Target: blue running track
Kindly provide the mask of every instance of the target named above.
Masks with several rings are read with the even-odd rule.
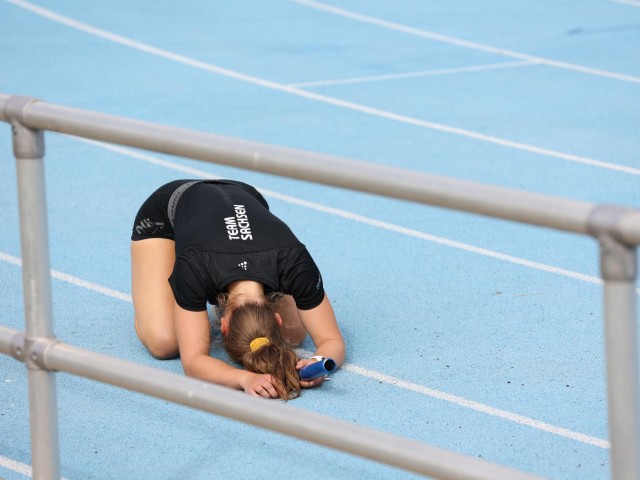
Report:
[[[0,93],[30,95],[54,103],[268,143],[586,201],[640,207],[640,1],[406,0],[401,2],[352,0],[137,1],[0,0]],[[61,341],[181,374],[180,362],[152,359],[135,338],[130,297],[129,236],[136,208],[159,184],[180,178],[228,177],[254,184],[264,192],[274,212],[291,225],[319,263],[348,345],[347,365],[318,390],[306,391],[293,405],[554,479],[608,479],[610,475],[601,295],[596,242],[592,239],[225,167],[47,134],[46,170],[55,330]],[[62,475],[68,479],[410,479],[415,475],[242,424],[66,374],[57,375]],[[0,123],[0,323],[22,330],[23,320],[16,182],[9,126]],[[25,365],[0,355],[0,478],[22,480],[31,476]]]

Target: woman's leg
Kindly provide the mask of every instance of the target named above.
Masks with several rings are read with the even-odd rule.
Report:
[[[174,297],[168,281],[173,269],[175,260],[175,241],[163,238],[150,238],[131,242],[132,284],[132,295],[135,314],[134,319],[135,329],[139,339],[154,357],[162,359],[172,358],[178,355],[178,347],[174,323]]]
[[[277,301],[275,308],[276,312],[279,313],[282,319],[282,323],[280,329],[285,339],[294,346],[300,345],[306,337],[307,333],[303,325],[293,298],[291,295],[286,295]]]

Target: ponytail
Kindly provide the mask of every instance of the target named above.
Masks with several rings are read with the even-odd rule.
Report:
[[[299,375],[295,367],[298,361],[298,356],[293,350],[282,345],[271,344],[263,347],[254,352],[249,351],[244,354],[241,362],[247,370],[261,374],[271,374],[275,381],[274,386],[280,399],[292,399],[299,396],[301,389]]]
[[[296,368],[298,357],[291,347],[286,343],[281,333],[273,310],[269,304],[245,303],[234,308],[229,323],[228,333],[222,338],[225,348],[232,359],[241,364],[249,371],[260,374],[270,374],[274,379],[274,384],[279,398],[284,400],[296,398],[300,395],[301,390],[299,374]]]

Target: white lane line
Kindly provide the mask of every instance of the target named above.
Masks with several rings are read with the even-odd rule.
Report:
[[[120,292],[79,278],[65,273],[54,270],[51,270],[51,274],[53,278],[99,293],[106,296],[128,302],[132,302],[132,298],[131,295]]]
[[[439,42],[507,57],[530,61],[562,69],[639,84],[640,84],[640,77],[622,74],[605,70],[597,69],[573,63],[558,61],[552,59],[525,54],[515,51],[469,41],[393,22],[344,9],[312,0],[289,0],[293,3],[347,18],[360,22]]]
[[[549,265],[528,260],[491,250],[433,235],[349,212],[315,203],[299,199],[274,192],[261,190],[271,197],[319,211],[375,227],[445,246],[514,264],[562,276],[597,285],[602,285],[603,281],[599,278]],[[640,295],[640,287],[636,290]]]
[[[587,444],[606,449],[610,448],[610,443],[606,440],[580,433],[531,418],[493,407],[445,392],[403,380],[399,378],[350,364],[344,364],[341,368],[359,375],[409,391],[454,404],[466,408],[500,418],[522,425]],[[314,353],[301,349],[295,350],[300,357],[310,358]]]
[[[16,266],[22,266],[22,262],[21,259],[7,254],[0,252],[0,260],[4,262],[9,263]]]
[[[288,84],[288,86],[303,88],[362,83],[417,78],[445,75],[474,72],[480,72],[501,69],[519,68],[520,67],[537,65],[540,63],[529,61],[521,61],[517,62],[507,62],[491,64],[487,64],[463,67],[413,72],[356,77],[337,79],[331,79],[315,81]]]
[[[604,284],[600,278],[521,258],[480,247],[422,232],[328,206],[257,187],[264,196],[300,206],[378,228],[479,255],[566,277],[600,286]],[[157,165],[187,174],[195,177],[216,179],[220,177],[201,170],[179,164],[127,148],[90,140],[73,137],[67,137],[78,141]],[[640,294],[640,288],[636,288],[637,293]]]
[[[586,275],[480,248],[379,221],[312,202],[306,201],[264,189],[258,189],[266,196],[352,220],[441,244],[551,273],[557,274],[598,285],[603,284],[600,279]],[[480,412],[588,444],[605,448],[609,447],[608,441],[576,432],[476,402],[451,394],[408,382],[391,376],[349,364],[344,366],[346,370],[402,388],[452,403]],[[202,178],[221,178],[206,172],[181,165],[126,148],[73,137],[68,137],[127,156]],[[131,303],[132,299],[130,295],[66,274],[52,270],[54,278],[121,300]],[[22,264],[19,258],[0,252],[0,260],[18,266]]]
[[[522,425],[587,444],[607,449],[611,446],[608,441],[527,417],[504,410],[496,408],[458,396],[410,382],[351,364],[347,364],[341,367],[348,371],[388,384],[410,391],[448,402],[463,407],[492,416],[500,418]]]
[[[129,302],[132,301],[131,296],[82,279],[56,270],[51,270],[50,272],[52,277],[70,284],[96,292],[106,296]],[[18,266],[22,266],[22,260],[18,258],[2,252],[0,252],[0,261],[12,264]]]
[[[488,135],[473,131],[409,117],[351,102],[346,101],[255,77],[196,60],[164,50],[102,30],[60,15],[22,0],[4,0],[7,2],[64,25],[107,40],[163,58],[226,77],[319,102],[402,123],[464,137],[518,150],[609,170],[640,176],[640,169],[549,149]]]
[[[31,466],[11,459],[7,457],[0,455],[0,466],[7,469],[29,477],[33,476],[32,475],[32,470]]]
[[[638,0],[610,0],[616,3],[626,4],[629,5],[637,7],[640,7],[640,1]]]
[[[0,467],[4,468],[28,477],[32,477],[32,466],[17,461],[4,456],[0,455]],[[69,480],[65,477],[61,477],[61,480]]]
[[[398,378],[351,364],[344,364],[342,368],[348,371],[400,388],[441,400],[488,415],[500,418],[519,424],[567,438],[583,443],[606,449],[609,448],[609,442],[605,440],[570,430],[470,400],[448,393],[417,384],[408,382]],[[61,274],[53,276],[62,281],[84,288],[88,288],[92,291],[131,303],[131,296],[78,278],[67,274]],[[0,261],[5,261],[14,265],[21,265],[21,260],[0,251]],[[26,465],[7,459],[7,465],[1,464],[2,458],[0,456],[0,465],[12,469],[25,467],[31,469]],[[298,350],[309,358],[312,352]]]

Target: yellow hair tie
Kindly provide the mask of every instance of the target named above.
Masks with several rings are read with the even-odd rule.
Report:
[[[256,338],[250,342],[250,348],[251,352],[255,352],[256,351],[263,346],[267,346],[270,345],[270,341],[268,338],[264,337],[258,337]]]

